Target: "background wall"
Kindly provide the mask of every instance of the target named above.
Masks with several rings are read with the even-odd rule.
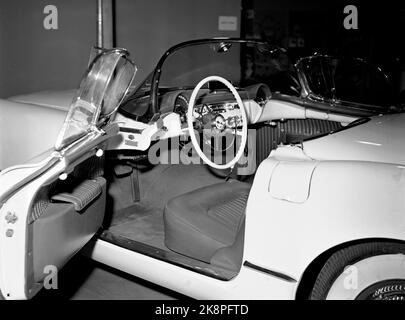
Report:
[[[87,65],[91,45],[96,44],[96,25],[97,13],[95,0],[32,0],[28,1],[20,0],[0,0],[0,7],[0,73],[0,97],[6,97],[12,95],[47,89],[65,89],[77,86]],[[43,26],[43,21],[46,15],[42,12],[47,4],[54,4],[58,10],[58,30],[46,30]]]
[[[237,31],[218,31],[218,16],[237,16],[239,25],[240,21],[241,4],[240,0],[134,0],[116,0],[116,39],[117,45],[128,49],[139,68],[136,80],[141,81],[152,69],[154,65],[163,53],[171,46],[183,41],[200,38],[225,36],[240,37],[240,25]]]
[[[313,0],[300,1],[296,0],[242,0],[244,9],[251,9],[251,13],[245,15],[245,36],[262,39],[287,48],[291,57],[296,58],[312,54],[316,52],[325,53],[340,56],[346,56],[360,57],[380,66],[388,73],[395,85],[399,87],[401,72],[403,73],[402,89],[405,89],[405,44],[402,38],[402,31],[405,21],[405,1],[391,1],[379,2],[363,0],[335,0],[331,1]],[[356,5],[358,12],[358,30],[346,30],[343,25],[343,21],[346,16],[343,12],[343,8],[349,4]],[[297,44],[297,39],[302,39],[301,46]]]
[[[97,40],[97,0],[0,0],[0,98],[43,90],[63,90],[77,87],[87,65],[91,46],[95,45]],[[159,57],[169,46],[181,41],[204,37],[225,36],[240,36],[240,27],[237,32],[218,31],[218,15],[236,15],[240,23],[240,0],[115,0],[116,45],[128,49],[139,68],[137,83],[150,72]],[[58,30],[46,30],[43,26],[44,15],[43,10],[48,3],[54,5],[58,8],[59,24]]]

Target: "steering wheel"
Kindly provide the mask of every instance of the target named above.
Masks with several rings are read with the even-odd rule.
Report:
[[[239,160],[243,154],[246,145],[248,128],[247,117],[245,108],[241,98],[234,86],[230,82],[223,78],[218,76],[209,76],[200,81],[194,89],[192,93],[188,107],[187,117],[187,121],[189,132],[190,137],[194,148],[198,155],[205,163],[214,168],[219,169],[224,169],[233,168],[234,166]],[[234,158],[228,162],[224,164],[217,164],[209,159],[203,152],[197,140],[193,124],[195,119],[194,116],[194,108],[197,96],[199,92],[204,85],[211,81],[217,81],[223,83],[231,92],[235,98],[237,102],[242,118],[242,127],[239,132],[235,124],[235,135],[241,135],[241,142],[239,146],[238,150]]]

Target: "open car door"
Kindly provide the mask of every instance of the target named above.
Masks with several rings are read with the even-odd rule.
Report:
[[[28,299],[34,296],[43,286],[48,276],[53,275],[90,240],[100,227],[104,218],[106,195],[106,182],[103,176],[103,151],[109,139],[118,134],[118,125],[111,122],[111,118],[126,94],[136,72],[136,66],[129,60],[127,51],[121,49],[103,50],[91,63],[81,83],[53,149],[36,158],[32,163],[12,167],[0,172],[0,288],[2,296],[7,299]]]

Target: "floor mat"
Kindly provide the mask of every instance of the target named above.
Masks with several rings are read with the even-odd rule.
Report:
[[[166,249],[164,242],[163,210],[159,208],[155,208],[148,206],[137,205],[139,206],[131,208],[135,210],[132,214],[113,222],[113,224],[109,229],[110,232],[132,240],[148,244],[161,249]]]
[[[115,212],[113,219],[111,221],[110,226],[113,226],[129,222],[136,219],[155,214],[161,210],[156,208],[150,204],[137,202],[132,205]]]

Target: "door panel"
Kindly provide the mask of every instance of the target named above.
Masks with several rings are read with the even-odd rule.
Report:
[[[33,266],[34,282],[42,281],[46,275],[46,266],[55,266],[58,270],[79,250],[88,242],[101,225],[104,215],[99,213],[104,213],[106,198],[106,181],[103,177],[89,181],[99,184],[102,189],[101,193],[97,197],[87,204],[83,210],[77,211],[73,203],[64,202],[48,204],[46,208],[39,218],[32,223],[33,235]]]
[[[25,299],[33,297],[42,287],[49,265],[53,271],[58,270],[89,241],[101,225],[104,217],[106,197],[106,180],[102,178],[104,165],[103,152],[109,139],[115,137],[119,131],[118,124],[109,122],[125,96],[136,72],[136,66],[128,59],[129,54],[126,50],[118,49],[105,50],[94,59],[87,70],[60,131],[53,149],[42,162],[11,167],[0,172],[0,290],[7,299]],[[36,126],[46,127],[51,124],[36,117]]]
[[[25,299],[33,297],[43,285],[44,273],[44,266],[54,266],[59,271],[67,261],[88,242],[101,226],[105,213],[106,180],[102,178],[104,162],[102,157],[94,156],[97,150],[105,148],[105,141],[117,134],[118,130],[108,130],[108,134],[99,134],[95,138],[93,132],[83,140],[83,148],[90,150],[83,153],[80,147],[71,152],[67,152],[62,160],[53,161],[52,155],[43,165],[46,170],[41,167],[33,167],[37,170],[32,174],[29,166],[15,167],[0,173],[0,289],[5,299]],[[65,197],[71,193],[77,197],[75,185],[90,182],[99,184],[99,192],[91,197],[87,194],[79,193],[79,203],[62,202],[64,197],[52,200],[52,197],[62,193]],[[3,181],[7,181],[7,177],[21,171],[20,175],[24,182],[21,186],[16,185],[9,190],[2,190]],[[66,179],[59,179],[64,172],[68,175]],[[23,178],[27,169],[29,177]],[[81,193],[83,188],[77,188]]]

